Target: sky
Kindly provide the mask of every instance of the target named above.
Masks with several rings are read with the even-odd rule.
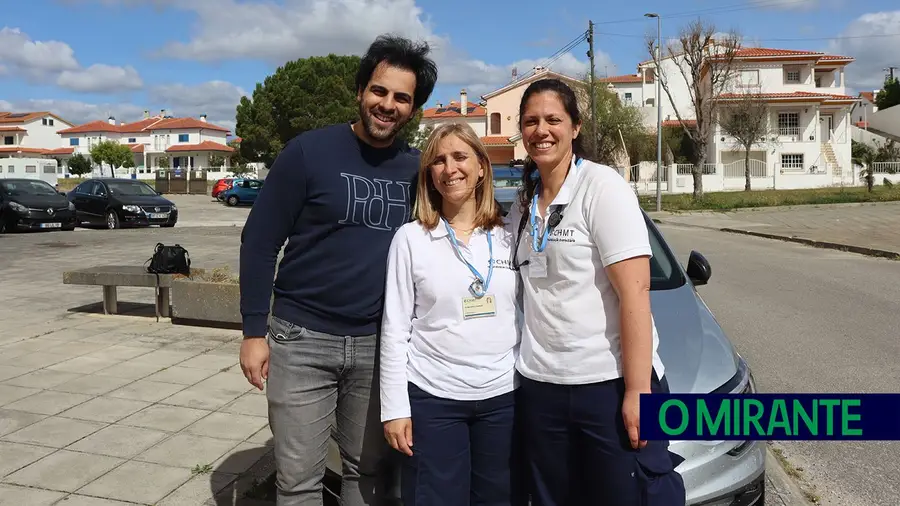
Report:
[[[900,66],[900,6],[895,0],[705,0],[618,2],[587,0],[452,0],[33,0],[5,3],[0,21],[0,111],[48,110],[75,124],[113,116],[122,121],[138,120],[145,110],[194,117],[207,113],[209,121],[233,129],[236,104],[282,64],[293,59],[325,54],[362,54],[377,34],[391,32],[430,42],[439,71],[439,82],[427,106],[458,99],[463,87],[471,101],[508,83],[514,66],[521,77],[539,63],[572,76],[588,71],[587,41],[559,53],[588,29],[589,20],[595,23],[595,73],[599,76],[635,73],[637,63],[649,58],[645,38],[656,34],[656,20],[644,17],[647,12],[660,13],[663,39],[674,39],[688,23],[699,18],[721,31],[736,30],[746,45],[822,51],[856,58],[845,74],[849,95],[880,88],[887,66]]]

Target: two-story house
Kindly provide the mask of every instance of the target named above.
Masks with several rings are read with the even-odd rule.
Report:
[[[0,112],[0,160],[0,177],[18,177],[39,178],[53,183],[62,171],[52,158],[62,153],[57,150],[59,146],[59,137],[56,132],[61,127],[71,127],[71,123],[48,111],[39,111],[35,112]]]
[[[157,169],[163,166],[186,169],[206,169],[213,173],[220,172],[227,169],[229,156],[234,150],[227,143],[228,129],[208,122],[205,114],[195,118],[181,118],[169,116],[163,111],[153,117],[145,110],[143,119],[132,123],[117,122],[112,116],[106,121],[98,120],[58,131],[68,155],[79,153],[88,156],[93,145],[106,140],[112,140],[129,146],[135,156],[133,173],[139,178],[154,178]],[[212,167],[211,160],[215,155],[224,158],[224,167]],[[117,175],[123,171],[117,170]]]
[[[845,94],[845,67],[855,60],[851,57],[831,55],[820,52],[763,48],[742,48],[735,52],[732,64],[733,74],[732,87],[720,95],[717,125],[710,134],[707,162],[722,168],[725,188],[732,186],[733,180],[743,181],[745,175],[743,147],[723,130],[721,123],[724,116],[740,109],[741,101],[763,105],[768,109],[766,135],[751,149],[750,178],[759,180],[755,187],[805,188],[853,182],[851,154],[851,111],[856,99]]]

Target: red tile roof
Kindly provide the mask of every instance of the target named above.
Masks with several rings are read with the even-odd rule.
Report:
[[[621,76],[613,76],[602,78],[597,79],[597,81],[602,82],[623,84],[630,83],[643,83],[642,75],[623,75]]]
[[[231,152],[235,151],[229,146],[211,141],[204,141],[198,144],[180,144],[171,146],[165,150],[168,152],[176,152],[199,151],[210,151]]]
[[[872,103],[876,102],[875,101],[875,94],[872,92],[860,92],[859,95],[862,98]]]
[[[464,117],[461,113],[461,107],[459,101],[451,101],[450,103],[441,107],[435,107],[423,110],[423,119],[454,118]],[[481,117],[486,116],[486,110],[481,106],[471,102],[467,102],[466,117]]]
[[[854,97],[845,95],[837,95],[833,94],[796,91],[787,93],[768,93],[754,94],[752,97],[767,101],[777,101],[781,100],[796,101],[817,101],[829,103],[833,103],[854,102],[858,100]],[[738,100],[747,96],[743,94],[727,93],[719,96],[720,99],[729,100]]]
[[[23,153],[46,154],[48,150],[41,148],[35,148],[16,146],[2,146],[0,149],[0,153],[8,154]]]
[[[15,126],[0,126],[0,132],[27,132],[27,130],[21,127]]]
[[[145,148],[145,144],[127,144],[133,153],[138,153],[136,154],[144,153]]]
[[[515,144],[509,140],[509,137],[505,136],[484,136],[480,138],[480,139],[485,146],[510,146]]]
[[[662,121],[662,127],[678,127],[683,125],[690,126],[696,126],[696,120],[685,120],[682,122],[676,119],[677,120],[666,120]]]
[[[106,121],[98,120],[58,131],[59,134],[92,133],[104,132],[113,133],[138,133],[164,129],[200,129],[217,131],[229,133],[229,129],[193,118],[162,118],[157,116],[143,119],[139,121],[116,126]]]
[[[74,153],[74,147],[63,147],[59,148],[48,150],[47,149],[45,154],[50,155],[70,155]]]

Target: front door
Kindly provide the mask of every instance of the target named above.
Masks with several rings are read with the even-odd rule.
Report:
[[[822,142],[830,142],[833,128],[833,115],[822,115],[820,124],[821,128],[821,136]]]

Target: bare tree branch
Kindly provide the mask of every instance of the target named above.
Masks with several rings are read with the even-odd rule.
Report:
[[[733,64],[736,51],[740,49],[740,38],[734,31],[718,38],[714,26],[698,20],[691,23],[681,30],[678,40],[673,42],[657,57],[654,42],[648,42],[648,48],[656,69],[655,74],[673,107],[675,114],[686,134],[693,142],[696,150],[694,166],[692,171],[694,185],[693,198],[698,199],[703,197],[702,176],[707,157],[707,149],[716,121],[716,110],[722,94],[730,87],[735,71]],[[674,65],[681,77],[688,92],[696,126],[691,126],[686,120],[687,111],[683,111],[673,97],[668,68]],[[656,107],[662,106],[658,96]]]
[[[734,98],[722,102],[718,112],[720,126],[723,132],[730,136],[736,145],[744,151],[745,175],[745,191],[751,191],[750,151],[755,147],[763,147],[769,144],[774,128],[769,120],[770,112],[768,104],[761,96],[758,89],[749,88],[741,93],[733,94]]]

